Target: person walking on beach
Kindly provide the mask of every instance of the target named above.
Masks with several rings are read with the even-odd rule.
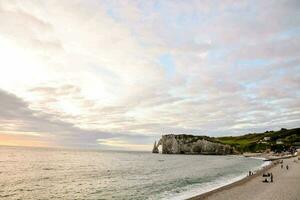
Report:
[[[270,181],[273,182],[273,174],[271,173],[270,177]]]
[[[281,169],[283,169],[283,164],[281,164]]]
[[[287,171],[289,168],[289,166],[287,164],[286,167]]]

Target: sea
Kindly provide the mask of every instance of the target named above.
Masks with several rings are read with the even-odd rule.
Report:
[[[260,169],[265,163],[261,159],[249,158],[233,155],[228,156],[192,155],[177,155],[153,154],[150,152],[133,152],[90,150],[59,149],[47,148],[9,147],[2,146],[0,149],[0,199],[26,199],[30,200],[35,199],[77,199],[104,200],[116,199],[125,200],[138,199],[142,200],[171,199],[184,199],[215,189],[243,178],[248,174],[249,170],[253,171]]]

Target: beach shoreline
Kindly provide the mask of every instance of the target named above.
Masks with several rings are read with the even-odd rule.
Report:
[[[243,178],[239,180],[229,184],[210,191],[194,196],[195,197],[188,198],[188,200],[197,200],[210,199],[211,196],[214,196],[219,195],[226,191],[227,192],[232,190],[236,190],[238,187],[247,185],[247,184],[255,179],[258,180],[261,176],[263,174],[271,170],[277,166],[279,165],[279,160],[283,159],[288,160],[294,159],[293,158],[278,157],[278,159],[275,159],[271,161],[268,161],[271,163],[267,165],[262,167],[261,169],[256,170],[255,174]],[[268,160],[268,156],[264,156],[263,159],[264,159]],[[263,158],[261,157],[253,157],[256,158],[261,159]]]

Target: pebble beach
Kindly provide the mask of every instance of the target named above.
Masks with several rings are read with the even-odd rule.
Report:
[[[232,184],[208,193],[204,194],[191,198],[191,200],[232,200],[272,200],[300,200],[300,162],[296,157],[283,160],[283,168],[281,168],[281,164],[276,164],[276,162],[258,172],[254,175]],[[262,181],[266,178],[262,177],[263,172],[264,173],[273,173],[273,182],[266,183]],[[288,164],[288,170],[286,167]]]

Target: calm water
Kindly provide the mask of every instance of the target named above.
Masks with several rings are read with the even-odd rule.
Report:
[[[115,152],[72,150],[63,150],[32,148],[24,148],[0,147],[0,198],[11,199],[182,199],[218,186],[246,175],[250,169],[256,169],[261,166],[263,161],[255,159],[232,156],[211,156],[189,155],[171,155],[153,154],[145,152]]]

